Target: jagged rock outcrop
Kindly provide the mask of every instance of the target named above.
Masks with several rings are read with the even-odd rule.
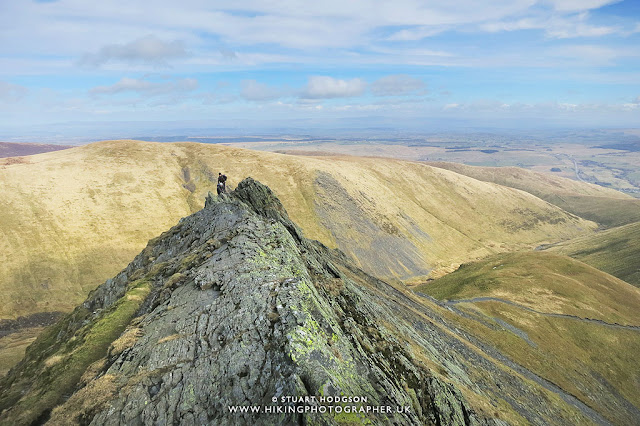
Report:
[[[94,291],[79,308],[46,331],[28,350],[24,360],[0,382],[0,424],[81,424],[106,425],[167,424],[404,424],[503,424],[495,415],[506,412],[514,419],[541,424],[579,422],[587,416],[464,341],[446,321],[438,317],[437,304],[430,308],[409,294],[360,271],[341,254],[305,238],[269,189],[248,177],[230,195],[208,196],[205,207],[149,243],[127,268]],[[321,397],[363,398],[366,402],[318,402]]]

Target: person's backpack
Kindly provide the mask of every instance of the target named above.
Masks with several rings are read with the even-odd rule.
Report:
[[[227,176],[223,174],[221,177],[222,181],[222,182],[226,184]]]

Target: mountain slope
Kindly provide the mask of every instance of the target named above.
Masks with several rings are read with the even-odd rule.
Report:
[[[272,187],[307,235],[332,247],[339,247],[367,271],[381,277],[406,279],[490,254],[571,238],[593,229],[595,225],[564,212],[526,193],[469,178],[452,172],[419,164],[393,160],[347,157],[307,158],[235,149],[218,145],[187,143],[168,144],[128,141],[110,141],[29,157],[25,163],[9,165],[0,170],[0,261],[4,266],[0,272],[0,293],[5,302],[0,307],[0,318],[13,318],[38,312],[69,311],[103,280],[116,273],[155,235],[201,207],[205,194],[214,188],[218,170],[227,172],[230,186],[249,173]]]
[[[640,222],[606,230],[589,236],[581,237],[557,244],[549,247],[549,251],[566,255],[572,257],[617,277],[637,287],[640,286],[640,233]]]
[[[466,317],[459,325],[480,340],[494,345],[507,356],[599,411],[615,424],[634,424],[640,416],[640,373],[637,368],[636,355],[640,349],[640,323],[637,313],[640,308],[640,290],[599,270],[567,257],[545,252],[525,252],[497,255],[485,260],[465,265],[453,273],[417,288],[417,290],[446,301],[442,304]]]
[[[25,156],[28,155],[32,155],[40,153],[61,150],[71,148],[72,146],[49,144],[21,143],[0,142],[0,158]],[[0,160],[0,165],[9,164],[24,161],[24,159],[11,159],[7,160]]]
[[[456,172],[482,181],[491,182],[518,189],[528,192],[565,210],[586,219],[594,221],[606,227],[613,227],[640,221],[640,200],[617,191],[596,185],[514,167],[478,167],[454,163],[438,162],[429,162],[428,164]]]
[[[95,290],[81,306],[43,333],[28,350],[25,359],[0,382],[0,423],[101,424],[360,424],[505,424],[499,418],[513,424],[605,423],[599,414],[567,396],[524,377],[521,367],[504,365],[459,334],[457,327],[442,319],[449,311],[429,302],[420,303],[415,296],[367,275],[340,253],[304,238],[273,193],[266,187],[248,178],[230,196],[208,198],[206,208],[188,217],[150,243],[127,268]],[[299,412],[232,413],[228,406],[289,407],[290,403],[273,403],[285,397],[308,397]],[[343,411],[307,412],[303,408],[316,406],[312,397],[367,397],[367,403],[328,404]],[[391,411],[366,412],[366,407],[392,407]]]

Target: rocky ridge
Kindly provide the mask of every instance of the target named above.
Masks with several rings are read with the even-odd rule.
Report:
[[[596,413],[573,405],[472,344],[441,316],[444,309],[370,276],[358,269],[341,253],[305,238],[269,188],[247,177],[230,195],[208,196],[205,207],[150,242],[126,269],[94,290],[83,304],[49,329],[28,349],[24,360],[0,381],[0,424],[56,424],[67,423],[101,425],[184,424],[476,424],[531,423],[538,424],[603,423]],[[335,408],[322,413],[304,412],[316,406],[319,397],[363,397],[368,401],[358,407],[390,407],[390,411],[366,412],[348,410],[350,403],[330,404]],[[287,412],[287,398],[309,397],[301,408]],[[231,412],[229,407],[256,407],[263,412]]]

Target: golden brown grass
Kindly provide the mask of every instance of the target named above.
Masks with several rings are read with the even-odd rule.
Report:
[[[640,200],[615,190],[550,174],[514,167],[484,167],[470,166],[456,163],[438,162],[430,162],[431,165],[453,171],[480,180],[494,183],[526,191],[567,211],[589,220],[593,220],[606,227],[618,226],[634,222],[640,221]]]
[[[143,335],[141,329],[137,327],[129,327],[124,331],[120,337],[111,343],[109,350],[109,354],[112,356],[117,356],[125,350],[133,346],[138,339]]]
[[[63,404],[53,409],[50,418],[47,423],[53,425],[64,425],[79,424],[84,421],[90,420],[113,396],[117,394],[118,388],[116,380],[116,376],[107,374],[92,381],[89,384],[72,395],[70,399]]]
[[[126,141],[107,141],[66,150],[31,156],[29,164],[14,164],[0,170],[0,195],[4,202],[0,218],[0,290],[4,302],[0,308],[0,317],[8,318],[39,311],[68,311],[105,279],[114,275],[144,247],[147,241],[173,225],[181,218],[202,207],[206,193],[214,188],[218,170],[227,173],[230,188],[249,175],[270,186],[282,201],[293,220],[301,226],[307,236],[335,248],[337,239],[321,222],[315,207],[320,203],[332,201],[318,198],[315,182],[319,172],[327,173],[337,181],[382,234],[392,233],[414,245],[416,262],[425,269],[447,268],[454,264],[491,254],[569,238],[593,228],[593,224],[572,217],[526,193],[469,178],[446,170],[396,160],[350,157],[313,158],[243,150],[223,146],[192,143],[157,143]],[[353,217],[335,218],[337,232],[354,241],[366,241],[366,235],[353,231]],[[386,277],[411,273],[400,266],[396,270],[389,268]],[[393,263],[393,251],[383,257]],[[366,248],[375,251],[388,249],[383,246]],[[370,265],[365,257],[361,262],[365,269]]]
[[[571,258],[551,253],[537,251],[495,255],[484,260],[462,266],[458,271],[416,288],[439,299],[469,299],[477,297],[493,297],[509,300],[541,312],[572,315],[626,325],[640,325],[637,313],[640,306],[640,290],[619,279]]]
[[[617,277],[637,287],[640,286],[640,240],[640,222],[614,228],[561,243],[549,249],[550,251],[570,256]]]
[[[520,329],[535,343],[536,347],[530,345],[521,338],[506,330],[498,331],[469,320],[459,322],[464,330],[479,337],[483,341],[491,343],[505,355],[568,392],[603,414],[616,424],[629,424],[629,414],[619,410],[619,405],[612,397],[611,387],[636,407],[640,406],[638,387],[640,375],[636,367],[636,354],[640,348],[640,340],[638,331],[611,328],[569,319],[546,317],[497,302],[482,302],[460,307],[465,310],[471,309],[477,314],[491,318],[498,318]]]

